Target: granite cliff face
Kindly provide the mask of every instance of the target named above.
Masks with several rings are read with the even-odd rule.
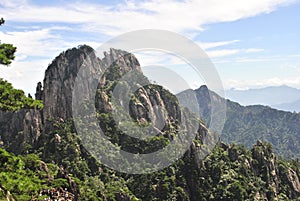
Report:
[[[70,49],[62,53],[54,59],[45,72],[45,77],[43,83],[39,82],[37,85],[35,98],[39,100],[43,100],[44,107],[41,111],[35,110],[22,110],[19,112],[4,112],[0,111],[0,115],[1,145],[16,153],[21,153],[25,145],[36,146],[41,134],[46,134],[48,129],[54,128],[51,126],[54,121],[61,120],[66,121],[72,118],[72,92],[77,73],[81,67],[88,68],[91,73],[101,71],[113,64],[111,62],[120,67],[120,72],[125,73],[132,69],[136,69],[140,70],[139,64],[136,58],[132,55],[120,50],[110,49],[110,53],[104,52],[104,57],[102,60],[97,57],[93,49],[84,45],[77,48]],[[102,94],[97,102],[108,108],[106,100],[107,94]],[[102,84],[106,82],[106,78],[103,76]],[[87,88],[82,91],[86,91],[91,90]]]
[[[25,109],[18,112],[6,112],[0,111],[0,134],[1,132],[0,139],[0,146],[4,146],[10,151],[17,153],[21,153],[27,149],[32,147],[36,147],[39,139],[42,134],[42,129],[43,127],[41,115],[41,111],[35,110],[25,110]]]
[[[134,69],[140,69],[137,59],[132,55],[120,50],[110,49],[110,53],[104,52],[104,58],[100,59],[97,57],[93,49],[87,46],[81,46],[78,48],[74,48],[61,54],[50,64],[45,73],[42,96],[42,99],[44,103],[43,116],[44,120],[51,119],[61,118],[65,120],[71,118],[72,118],[72,92],[77,74],[80,68],[88,68],[88,71],[92,74],[101,72],[112,65],[119,66],[120,73],[124,73]],[[101,83],[106,83],[106,77],[102,77]],[[87,84],[87,88],[82,90],[83,92],[90,90]],[[105,102],[105,98],[98,102]]]
[[[30,152],[39,148],[44,161],[60,165],[59,171],[62,178],[67,179],[70,191],[78,198],[81,192],[78,184],[70,177],[69,172],[75,175],[82,180],[98,175],[96,179],[104,183],[109,180],[104,174],[106,168],[98,164],[81,144],[72,127],[72,93],[77,74],[81,68],[87,68],[91,72],[104,74],[99,82],[95,99],[95,106],[99,114],[99,123],[106,127],[113,142],[118,144],[126,150],[140,153],[141,149],[135,147],[138,142],[120,133],[115,123],[111,121],[110,113],[116,108],[115,101],[121,106],[129,106],[127,111],[134,122],[142,126],[152,124],[158,132],[158,142],[165,145],[166,139],[170,141],[176,135],[184,118],[187,113],[182,112],[176,97],[160,86],[151,84],[143,75],[138,61],[135,56],[120,50],[110,49],[108,53],[104,51],[104,59],[99,59],[91,47],[81,46],[63,52],[48,66],[43,83],[38,83],[35,98],[43,101],[45,107],[41,110],[22,110],[18,112],[0,112],[0,145],[17,154]],[[211,154],[203,160],[198,153],[202,149],[203,138],[210,134],[208,130],[200,120],[196,119],[199,126],[196,128],[186,122],[186,129],[194,131],[196,136],[185,156],[167,170],[149,175],[123,175],[126,180],[126,185],[122,183],[128,191],[116,193],[115,200],[132,200],[133,196],[129,196],[128,189],[139,198],[144,199],[168,200],[172,199],[183,200],[198,200],[201,196],[207,200],[240,200],[242,198],[252,198],[252,200],[281,200],[284,194],[286,199],[295,199],[300,196],[300,182],[299,171],[293,166],[280,163],[269,146],[259,141],[250,151],[236,146],[219,143]],[[196,92],[199,104],[208,105],[204,108],[200,106],[200,113],[205,117],[209,116],[211,107],[207,88],[203,87]],[[98,189],[96,194],[104,200],[110,200],[108,197],[112,192],[104,193]],[[117,182],[118,178],[125,183],[122,176],[106,170]],[[126,81],[121,78],[132,71],[137,72]],[[131,89],[134,93],[128,100],[124,98]],[[82,92],[89,91],[89,85],[83,85]],[[135,80],[141,81],[144,85],[139,85]],[[216,94],[211,93],[211,97],[218,98]],[[121,87],[117,91],[113,90],[117,86]],[[130,86],[139,86],[136,90]],[[146,188],[140,188],[143,184]],[[156,144],[151,141],[150,145]],[[248,189],[247,193],[243,188]],[[44,169],[48,169],[45,164]],[[70,167],[76,168],[74,171]]]
[[[66,122],[72,119],[72,92],[77,74],[80,68],[87,68],[92,75],[100,72],[103,76],[99,82],[95,101],[95,105],[99,113],[110,113],[115,107],[112,103],[112,97],[114,87],[119,80],[126,74],[132,71],[136,72],[137,82],[141,81],[146,86],[141,86],[138,90],[134,91],[135,98],[126,103],[122,101],[122,96],[125,90],[119,90],[116,95],[120,97],[120,105],[126,108],[125,104],[129,104],[129,113],[132,119],[141,125],[152,124],[154,128],[161,135],[165,135],[171,140],[170,128],[174,130],[174,135],[178,130],[178,124],[181,120],[181,113],[178,102],[174,96],[159,86],[151,85],[147,78],[143,76],[139,63],[133,54],[129,54],[121,50],[110,49],[109,53],[104,52],[104,58],[99,60],[93,49],[87,46],[81,46],[77,48],[70,49],[62,53],[54,59],[45,72],[45,77],[43,83],[39,82],[37,85],[35,98],[43,101],[44,107],[41,111],[33,110],[23,110],[19,112],[10,113],[0,112],[2,123],[0,127],[2,133],[1,138],[2,146],[15,153],[22,153],[29,148],[37,149],[44,144],[49,135],[55,128],[54,124],[58,122]],[[192,132],[198,132],[198,138],[201,142],[202,136],[206,136],[208,132],[204,125],[200,124],[199,129]],[[91,90],[89,84],[83,84],[83,93]],[[129,79],[128,85],[137,85],[140,83],[129,83],[133,80]],[[197,129],[190,126],[190,130]],[[121,83],[127,82],[121,80]],[[56,134],[53,138],[57,138]]]
[[[211,91],[205,86],[201,86],[200,88],[195,90],[202,117],[206,124],[209,125],[211,112],[212,108],[211,103],[211,98],[220,101],[226,101],[227,108],[226,113],[226,119],[222,133],[221,140],[227,143],[233,143],[242,144],[249,148],[250,148],[255,144],[258,139],[264,141],[271,143],[274,148],[275,153],[285,158],[291,158],[293,159],[300,158],[300,141],[299,139],[300,131],[299,127],[300,123],[300,114],[278,110],[267,106],[257,105],[243,106],[238,103],[228,100]]]
[[[72,118],[72,91],[77,73],[82,66],[89,68],[92,73],[97,70],[101,70],[101,60],[97,58],[94,52],[90,47],[86,46],[80,46],[82,47],[72,49],[62,53],[49,65],[46,71],[43,86],[42,99],[44,104],[43,113],[43,117],[44,121],[54,119],[61,118],[65,120]]]

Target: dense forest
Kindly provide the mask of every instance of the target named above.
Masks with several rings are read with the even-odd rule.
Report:
[[[259,105],[247,106],[242,106],[235,102],[226,99],[226,119],[222,133],[221,138],[224,142],[242,144],[249,148],[258,140],[266,141],[272,144],[276,153],[285,158],[291,158],[295,159],[300,158],[300,140],[299,142],[300,131],[299,127],[300,123],[300,113],[282,111],[266,106]],[[203,86],[196,90],[195,90],[201,111],[202,116],[205,122],[209,123],[209,118],[211,110],[210,99],[213,98],[222,100],[223,98],[213,92],[208,90],[206,86]]]
[[[276,157],[270,144],[259,142],[250,150],[238,145],[228,145],[221,143],[200,163],[196,163],[195,157],[192,152],[188,153],[171,166],[163,170],[154,173],[138,175],[123,174],[107,168],[99,164],[87,153],[78,152],[77,147],[81,145],[75,134],[71,132],[67,123],[59,123],[56,132],[61,137],[58,141],[54,136],[49,135],[50,141],[44,150],[36,150],[30,154],[23,154],[16,156],[1,149],[1,171],[0,175],[1,189],[1,198],[9,197],[10,200],[39,200],[50,197],[54,199],[60,196],[40,192],[54,189],[62,189],[61,197],[67,193],[70,199],[85,200],[217,200],[298,200],[300,193],[299,183],[300,165],[298,161],[287,161]]]
[[[102,164],[86,148],[77,132],[72,115],[72,108],[69,102],[76,74],[79,70],[82,63],[89,62],[86,66],[91,69],[111,66],[105,69],[104,77],[98,87],[94,104],[97,110],[96,116],[99,124],[107,137],[117,146],[126,151],[136,153],[148,153],[169,145],[179,135],[182,128],[180,116],[180,107],[175,96],[160,86],[151,84],[142,87],[133,94],[129,101],[130,114],[134,124],[127,123],[126,128],[137,124],[141,127],[150,124],[149,113],[158,119],[159,115],[164,117],[164,127],[158,134],[146,140],[138,140],[125,135],[114,120],[112,114],[112,91],[123,74],[133,69],[137,70],[143,78],[138,61],[133,55],[122,51],[113,49],[102,59],[97,58],[91,48],[87,46],[82,46],[65,51],[55,58],[46,71],[42,89],[38,83],[37,94],[42,102],[25,97],[23,91],[13,89],[11,85],[5,81],[0,82],[0,86],[8,95],[2,96],[5,104],[0,112],[0,134],[1,138],[0,161],[0,200],[54,200],[58,198],[68,200],[118,200],[122,201],[133,200],[237,200],[299,200],[300,192],[300,163],[295,160],[286,160],[275,155],[271,144],[256,140],[249,149],[237,144],[218,142],[212,151],[203,159],[199,158],[199,151],[204,148],[203,138],[211,134],[202,121],[196,118],[186,121],[187,128],[193,129],[193,127],[188,127],[193,120],[199,127],[195,130],[196,136],[189,148],[181,158],[167,168],[147,174],[133,174],[123,173],[109,168]],[[164,113],[159,113],[153,109],[155,105],[162,106]],[[136,169],[141,168],[136,164],[128,164]],[[88,103],[82,106],[83,111],[89,107]],[[123,81],[122,87],[129,87]],[[90,114],[82,112],[87,118]],[[163,156],[163,160],[168,160],[167,156]],[[15,97],[15,92],[20,95]]]

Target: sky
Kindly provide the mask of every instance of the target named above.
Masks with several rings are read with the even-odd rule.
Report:
[[[75,1],[59,0],[48,1],[40,0],[0,0],[0,16],[6,20],[5,24],[0,27],[0,39],[2,43],[13,43],[17,48],[16,58],[10,66],[0,66],[0,77],[12,82],[14,87],[22,89],[27,93],[34,93],[37,82],[43,80],[45,69],[61,51],[84,44],[89,45],[95,49],[108,40],[126,32],[144,29],[160,29],[174,32],[186,37],[200,46],[207,54],[212,61],[219,74],[225,89],[235,88],[242,89],[284,85],[300,88],[300,0],[188,0],[184,1],[174,0],[162,0],[140,1],[129,0],[123,1],[112,0],[108,1],[100,0],[79,0]],[[136,52],[137,56],[142,66],[153,65],[165,65],[181,67],[177,72],[187,80],[192,88],[197,88],[202,82],[196,77],[176,58],[169,55],[170,60],[164,53],[150,52]]]

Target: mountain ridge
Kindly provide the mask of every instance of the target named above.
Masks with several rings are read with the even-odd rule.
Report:
[[[180,108],[176,97],[160,86],[150,84],[135,92],[130,101],[131,117],[137,125],[148,125],[153,120],[161,117],[165,124],[161,132],[146,142],[136,140],[123,134],[112,117],[111,112],[113,106],[111,101],[113,88],[125,72],[139,68],[139,63],[132,54],[124,55],[122,51],[111,49],[109,54],[104,54],[106,59],[98,59],[88,46],[82,46],[62,52],[48,67],[45,73],[44,83],[37,85],[36,98],[44,100],[44,110],[23,110],[16,112],[0,112],[0,125],[1,147],[17,154],[16,156],[0,149],[0,184],[0,199],[4,190],[20,200],[39,199],[39,193],[48,188],[63,188],[74,195],[73,200],[115,200],[119,201],[140,200],[215,200],[296,200],[300,195],[300,187],[299,183],[300,167],[297,161],[284,161],[276,157],[270,144],[257,141],[250,151],[238,145],[229,145],[219,142],[206,158],[199,158],[199,153],[204,147],[202,138],[210,134],[200,119],[195,119],[199,125],[197,129],[187,124],[197,135],[186,153],[172,165],[159,171],[147,174],[131,174],[121,173],[100,164],[85,148],[77,134],[72,119],[71,96],[76,73],[85,60],[86,67],[93,71],[103,65],[108,68],[97,69],[104,72],[104,77],[100,82],[96,95],[95,105],[99,122],[109,140],[125,150],[135,153],[148,153],[170,144],[180,128]],[[209,100],[207,93],[217,97],[214,93],[203,90],[204,95],[198,94],[199,98],[206,104]],[[152,108],[157,105],[164,109],[160,112]],[[137,164],[131,163],[132,168],[140,168]],[[162,156],[162,160],[169,160],[168,156]],[[209,106],[205,114],[210,115]]]
[[[272,106],[276,108],[277,109],[285,109],[276,106],[285,103],[291,103],[295,101],[299,101],[300,99],[300,89],[295,88],[284,85],[280,86],[274,86],[257,89],[237,90],[235,89],[225,90],[226,98],[239,103],[242,105],[253,105],[258,104]],[[295,109],[293,110],[287,110],[293,112]]]
[[[227,113],[226,120],[222,134],[221,139],[228,143],[236,143],[243,144],[249,148],[259,139],[265,141],[267,141],[273,144],[275,150],[279,155],[290,158],[299,158],[298,151],[300,147],[299,137],[300,133],[298,126],[300,123],[300,114],[291,112],[278,110],[269,106],[257,105],[243,106],[236,102],[226,99],[227,109]],[[226,100],[210,90],[206,87],[201,87],[194,91],[197,93],[199,105],[200,111],[204,111],[200,115],[203,117],[205,122],[209,125],[209,117],[211,108],[210,101],[211,96],[215,99]]]

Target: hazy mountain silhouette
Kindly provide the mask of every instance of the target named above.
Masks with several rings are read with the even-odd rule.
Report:
[[[277,109],[285,110],[290,111],[300,111],[300,90],[284,85],[282,86],[276,86],[268,87],[257,89],[252,89],[244,90],[232,89],[225,91],[226,98],[239,103],[242,105],[253,105],[258,104],[271,106]]]

